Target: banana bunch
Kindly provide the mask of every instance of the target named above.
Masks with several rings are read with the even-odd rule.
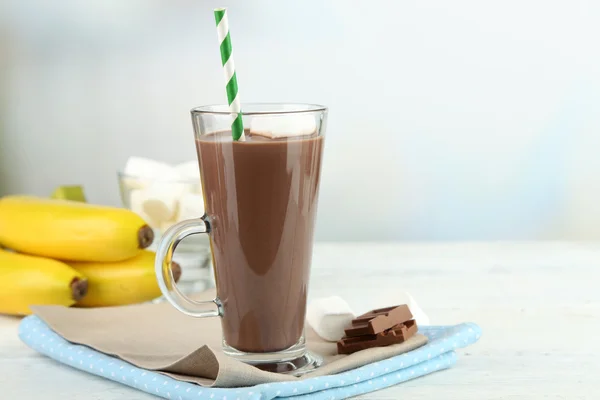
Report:
[[[41,198],[26,196],[7,196],[0,199],[0,313],[19,315],[31,314],[30,305],[53,305],[92,307],[121,305],[147,301],[160,296],[160,290],[154,276],[154,253],[143,249],[150,245],[154,238],[152,230],[141,217],[131,211],[124,209],[91,205],[80,201]],[[177,282],[181,271],[180,267],[173,262],[173,272]]]
[[[133,258],[123,261],[111,263],[93,262],[67,262],[68,265],[85,276],[89,282],[89,288],[86,296],[77,301],[77,306],[86,307],[115,306],[135,303],[156,298],[161,294],[155,275],[154,267],[155,253],[145,250],[140,252]],[[182,271],[177,263],[173,263],[172,268],[175,281],[178,281]]]
[[[28,305],[41,305],[52,304],[69,306],[74,304],[86,295],[89,283],[82,273],[78,272],[62,262],[50,259],[0,250],[0,313],[23,315],[30,313]]]
[[[138,251],[149,246],[154,238],[152,229],[137,214],[125,209],[91,205],[86,203],[67,200],[48,199],[25,196],[7,196],[0,199],[0,244],[19,252],[63,260],[103,262],[121,261],[137,255]]]

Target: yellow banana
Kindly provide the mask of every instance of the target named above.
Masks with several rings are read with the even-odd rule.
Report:
[[[124,261],[109,263],[87,262],[66,262],[71,266],[86,276],[89,284],[87,296],[77,302],[77,306],[89,307],[116,306],[137,303],[151,300],[159,297],[161,293],[156,280],[154,268],[155,253],[143,250],[135,257]],[[182,273],[179,264],[173,263],[172,268],[176,282]]]
[[[143,219],[133,212],[125,209],[93,205],[74,201],[40,198],[25,196],[7,196],[0,199],[0,244],[20,252],[63,260],[112,262],[124,260],[135,256],[141,248],[146,248],[151,244],[154,237],[152,230]]]
[[[69,306],[86,295],[87,287],[87,281],[83,275],[60,261],[10,252],[0,249],[0,313],[19,315],[26,315],[31,314],[30,305],[60,305]]]

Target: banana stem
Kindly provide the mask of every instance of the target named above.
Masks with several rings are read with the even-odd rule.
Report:
[[[82,299],[87,293],[88,289],[88,284],[87,279],[81,279],[76,277],[72,280],[70,285],[71,289],[72,295],[73,300],[78,301]]]
[[[138,240],[139,248],[142,249],[146,248],[151,245],[154,239],[154,233],[152,229],[152,228],[147,225],[143,225],[138,231]]]
[[[181,268],[179,264],[175,262],[172,262],[171,264],[171,268],[175,282],[178,282],[181,276],[182,272]]]

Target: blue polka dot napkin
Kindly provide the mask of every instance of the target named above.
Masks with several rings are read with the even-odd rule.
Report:
[[[34,315],[25,318],[19,326],[19,337],[31,348],[59,362],[95,375],[100,376],[167,399],[187,400],[192,399],[243,400],[247,399],[266,400],[280,398],[309,399],[342,399],[378,390],[451,367],[457,360],[456,349],[465,347],[476,342],[482,333],[480,327],[472,323],[465,323],[453,326],[428,326],[420,327],[419,332],[430,340],[427,344],[409,352],[338,374],[285,382],[267,383],[241,388],[208,388],[174,379],[159,373],[139,368],[129,363],[82,345],[78,345],[67,341],[53,331],[38,317]]]

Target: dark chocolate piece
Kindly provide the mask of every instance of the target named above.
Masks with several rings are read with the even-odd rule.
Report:
[[[366,313],[352,320],[352,325],[344,330],[347,337],[361,336],[366,335],[375,335],[402,323],[414,318],[407,305],[399,305],[401,306],[396,306],[373,310]]]
[[[338,354],[350,354],[358,351],[376,347],[381,347],[404,342],[414,335],[418,329],[416,322],[414,320],[410,320],[395,326],[385,331],[375,335],[370,335],[350,337],[345,337],[338,341],[337,344]]]

